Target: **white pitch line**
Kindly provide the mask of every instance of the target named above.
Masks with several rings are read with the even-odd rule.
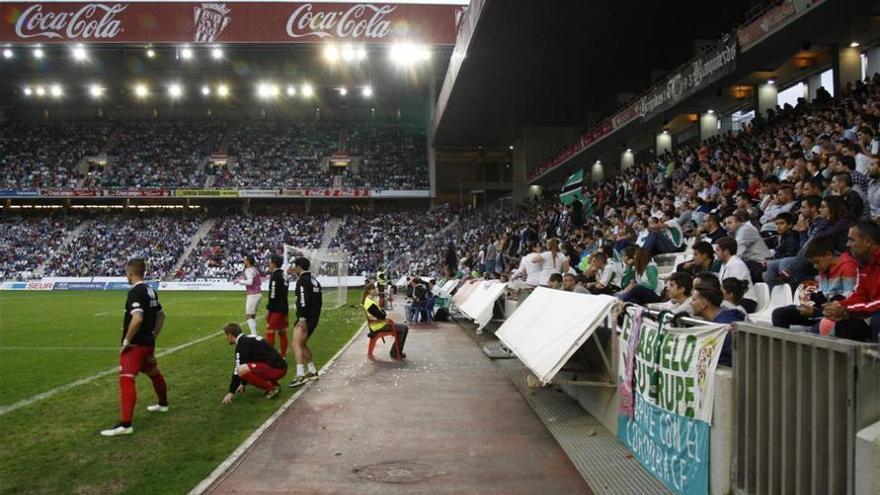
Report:
[[[292,396],[254,432],[222,463],[206,478],[190,491],[187,495],[202,495],[225,478],[231,471],[252,448],[255,443],[264,435],[269,428],[273,426],[284,413],[316,382],[310,381],[299,388],[297,392]],[[364,322],[345,345],[320,369],[319,374],[323,375],[328,368],[349,348],[362,333],[366,324]]]
[[[44,400],[57,394],[88,383],[98,379],[118,372],[118,366],[107,370],[103,371],[35,395],[29,398],[19,401],[7,406],[0,406],[0,416],[4,415],[37,402]],[[156,357],[161,357],[178,351],[212,338],[215,338],[223,332],[217,331],[189,342],[156,353]]]

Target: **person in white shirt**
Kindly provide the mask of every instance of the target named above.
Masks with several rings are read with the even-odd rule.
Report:
[[[737,241],[729,237],[718,239],[715,244],[715,250],[716,256],[722,263],[718,276],[719,280],[723,283],[726,278],[734,278],[740,280],[745,288],[742,299],[740,303],[749,313],[754,312],[757,307],[757,300],[751,280],[751,274],[746,264],[740,257],[735,254],[738,248]]]
[[[595,276],[595,281],[586,285],[589,291],[594,294],[612,294],[620,290],[625,269],[621,263],[611,258],[604,252],[595,252],[590,257],[590,265],[585,272],[588,276],[591,275]]]
[[[649,304],[648,308],[653,310],[662,311],[669,311],[675,314],[680,314],[685,313],[689,315],[693,315],[693,311],[691,294],[693,287],[693,279],[692,275],[686,272],[673,272],[666,284],[666,293],[669,298],[667,302]]]
[[[558,238],[552,238],[547,241],[547,251],[541,252],[539,255],[542,261],[542,268],[541,281],[540,285],[547,285],[552,274],[557,273],[561,274],[568,272],[570,265],[569,258],[560,249]]]
[[[543,260],[540,255],[540,245],[536,243],[532,242],[529,247],[529,252],[522,257],[520,264],[517,270],[512,274],[511,279],[524,278],[527,285],[534,286],[540,285],[543,271]]]
[[[241,284],[245,286],[246,294],[245,317],[251,335],[257,336],[257,326],[255,318],[261,299],[261,285],[262,281],[259,272],[255,266],[255,258],[251,255],[244,256],[244,277],[237,279],[236,283]]]

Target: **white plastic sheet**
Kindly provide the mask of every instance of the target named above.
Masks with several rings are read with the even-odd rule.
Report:
[[[471,292],[469,297],[459,308],[462,313],[472,319],[477,325],[480,331],[491,320],[495,303],[499,298],[504,296],[507,285],[508,284],[493,280],[479,283],[475,289]]]
[[[452,299],[453,304],[459,309],[467,300],[470,296],[473,291],[479,286],[480,281],[473,279],[464,282],[464,283],[458,290]]]
[[[535,374],[542,384],[548,384],[575,352],[579,348],[589,339],[607,316],[617,301],[613,296],[581,294],[539,287],[528,297],[504,323],[496,333],[497,337]]]

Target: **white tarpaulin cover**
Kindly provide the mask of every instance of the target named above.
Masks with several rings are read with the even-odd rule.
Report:
[[[575,352],[579,348],[590,338],[597,327],[601,324],[618,300],[610,296],[581,294],[539,287],[531,294],[501,326],[496,335],[536,376],[542,384],[548,384]]]
[[[458,290],[452,299],[454,305],[459,308],[465,303],[470,296],[473,291],[479,286],[480,281],[475,279],[465,281],[465,282]]]
[[[458,279],[450,279],[445,282],[443,286],[438,289],[437,294],[443,297],[450,297],[451,293],[457,285],[459,281]]]
[[[473,320],[477,325],[480,331],[491,320],[495,301],[504,296],[507,284],[494,280],[479,283],[477,287],[471,292],[470,296],[459,308],[461,312]]]

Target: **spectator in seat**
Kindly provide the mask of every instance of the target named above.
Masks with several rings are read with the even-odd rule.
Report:
[[[795,205],[795,200],[792,186],[788,185],[782,185],[777,192],[776,197],[774,202],[764,210],[764,214],[760,218],[761,232],[774,232],[776,229],[775,219],[779,214],[791,212]]]
[[[727,236],[727,232],[721,227],[717,214],[711,213],[706,215],[702,225],[701,230],[705,238],[709,243],[713,243],[722,237]]]
[[[691,260],[683,262],[676,267],[676,272],[686,272],[694,276],[699,273],[709,271],[717,273],[720,269],[721,263],[715,259],[714,253],[714,249],[710,243],[705,241],[701,241],[694,244],[692,248],[693,254]]]
[[[660,296],[663,289],[663,282],[659,279],[657,265],[651,260],[651,256],[647,249],[631,246],[624,250],[622,257],[626,268],[622,282],[624,289],[618,293],[618,298],[625,302],[630,302],[641,305],[663,301]]]
[[[715,246],[716,257],[723,263],[718,274],[719,281],[723,281],[728,278],[736,278],[743,282],[745,289],[743,298],[741,301],[742,306],[749,312],[753,312],[757,306],[756,297],[751,282],[751,276],[748,268],[743,260],[735,254],[737,251],[737,241],[731,238],[723,238],[718,241]]]
[[[777,246],[772,259],[776,260],[784,258],[796,256],[800,249],[800,239],[798,233],[792,230],[792,228],[796,222],[795,216],[787,212],[777,215],[775,220],[776,230],[778,237]]]
[[[809,326],[818,334],[818,324],[823,312],[823,307],[826,303],[846,299],[854,290],[858,274],[858,262],[846,252],[835,255],[832,242],[828,239],[821,239],[809,244],[806,249],[805,255],[814,266],[818,274],[816,283],[808,282],[801,284],[801,300],[797,304],[774,309],[772,316],[773,327],[789,328],[793,325]]]
[[[610,295],[619,292],[624,272],[624,268],[621,263],[608,256],[607,252],[595,252],[590,258],[590,267],[586,272],[587,276],[594,276],[596,280],[587,284],[586,287],[592,294],[606,294]]]
[[[647,308],[660,311],[670,311],[675,314],[682,314],[693,315],[692,299],[693,279],[692,274],[685,272],[674,272],[670,277],[666,285],[666,293],[669,298],[667,302],[649,304]]]
[[[552,289],[562,289],[563,280],[563,276],[559,273],[554,273],[550,275],[547,286]]]
[[[721,280],[722,294],[724,301],[728,303],[729,306],[748,314],[754,313],[757,308],[757,303],[755,303],[755,307],[748,311],[743,305],[744,301],[747,301],[743,297],[747,288],[746,282],[733,277],[729,277]]]
[[[585,294],[589,294],[589,291],[578,282],[578,277],[570,273],[568,273],[563,276],[562,285],[562,290],[569,292],[572,292]]]
[[[763,262],[770,257],[770,252],[765,242],[758,231],[748,220],[747,214],[739,209],[734,214],[727,217],[725,221],[725,226],[729,234],[736,242],[737,250],[735,254],[747,265],[751,274],[759,273],[763,268]]]
[[[853,188],[853,183],[852,176],[848,173],[836,173],[832,178],[830,188],[832,194],[837,197],[841,198],[845,207],[845,215],[851,221],[855,221],[861,219],[864,211],[864,203],[861,197]]]
[[[723,299],[722,292],[715,287],[710,285],[698,285],[693,289],[692,303],[694,315],[710,322],[717,323],[731,323],[743,321],[745,320],[746,315],[737,309],[724,309],[721,307]],[[722,347],[721,355],[719,359],[719,365],[732,366],[732,331],[727,334]]]
[[[861,221],[849,229],[848,246],[852,255],[859,263],[858,279],[854,291],[843,301],[827,303],[823,309],[823,316],[833,323],[833,331],[835,336],[852,340],[877,342],[880,331],[880,225],[872,221]],[[824,320],[820,325],[820,333],[823,329]]]

